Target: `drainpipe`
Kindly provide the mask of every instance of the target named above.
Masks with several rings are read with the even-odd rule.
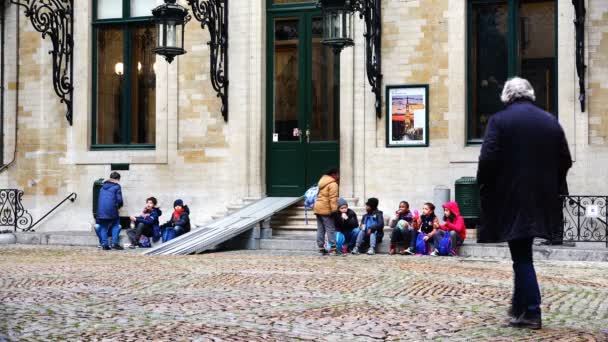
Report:
[[[2,172],[14,163],[16,159],[17,144],[18,120],[19,94],[19,66],[20,54],[19,29],[20,25],[19,10],[18,6],[15,6],[16,19],[15,32],[15,73],[15,85],[16,83],[15,92],[15,122],[14,139],[15,139],[12,159],[9,163],[2,165],[4,161],[0,164],[0,173]],[[2,12],[1,16],[2,18],[2,57],[4,56],[4,28],[5,30],[4,21],[5,17],[4,12],[5,4],[5,0],[0,0]],[[2,121],[0,133],[0,137],[2,141],[2,147],[4,144],[3,124],[4,120],[4,88],[2,88],[2,100],[1,121]],[[1,65],[2,72],[2,76],[4,76],[4,59],[2,58],[2,67]],[[0,150],[2,155],[4,154],[4,150]]]

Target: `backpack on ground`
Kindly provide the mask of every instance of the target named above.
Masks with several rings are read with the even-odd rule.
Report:
[[[142,235],[139,240],[139,246],[142,248],[150,248],[152,247],[151,243],[150,238],[144,235]]]
[[[173,227],[166,227],[163,232],[162,237],[162,241],[163,243],[171,240],[176,236],[175,228]]]
[[[438,254],[442,256],[447,256],[449,255],[452,248],[451,237],[449,232],[446,232],[439,242],[438,250]]]
[[[313,209],[318,196],[319,190],[319,189],[318,185],[316,185],[311,187],[305,192],[304,197],[305,219],[305,223],[308,224],[308,221],[307,212],[309,209]]]
[[[343,247],[346,241],[344,240],[346,239],[344,234],[340,232],[336,232],[335,237],[337,251],[340,252],[342,251],[342,245]],[[331,250],[331,246],[329,242],[326,242],[325,248],[328,252]]]
[[[427,243],[428,242],[424,241],[424,237],[428,235],[420,232],[417,237],[416,242],[415,248],[416,250],[416,254],[427,255],[428,253],[428,248]]]

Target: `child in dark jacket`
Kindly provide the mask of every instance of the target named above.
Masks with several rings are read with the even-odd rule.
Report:
[[[464,220],[460,213],[459,207],[457,202],[448,202],[443,205],[444,211],[444,224],[439,226],[439,229],[435,235],[434,242],[435,249],[431,255],[435,256],[439,255],[438,247],[441,240],[446,234],[450,234],[452,250],[450,251],[450,255],[454,256],[458,255],[456,251],[466,238],[466,228]]]
[[[163,235],[166,229],[173,229],[175,233],[174,237],[176,237],[186,233],[190,231],[189,208],[185,205],[181,199],[174,200],[174,211],[169,221],[160,226]],[[163,238],[163,239],[165,243],[164,236]]]
[[[359,225],[356,213],[352,210],[348,208],[348,202],[342,198],[338,198],[338,212],[334,213],[334,220],[336,231],[336,246],[339,253],[346,254],[354,248],[359,231],[358,227]]]
[[[415,215],[412,227],[410,230],[410,246],[405,252],[405,254],[410,255],[414,255],[416,252],[416,244],[417,238],[420,233],[427,234],[423,237],[425,242],[431,241],[436,233],[439,226],[439,221],[437,217],[434,212],[435,208],[434,204],[428,202],[423,205],[423,215],[418,216],[416,212]]]
[[[139,242],[142,235],[152,238],[155,243],[160,237],[159,217],[162,215],[162,211],[156,207],[157,203],[157,199],[154,197],[149,197],[146,201],[146,206],[143,210],[141,216],[131,216],[130,219],[132,223],[135,227],[129,230],[127,234],[131,242],[131,248],[135,248],[136,246],[140,246]]]
[[[397,244],[401,244],[406,242],[411,234],[410,235],[409,228],[410,228],[414,218],[413,214],[409,208],[409,203],[406,201],[401,201],[399,205],[399,209],[395,213],[395,214],[389,221],[389,227],[393,229],[391,235],[391,239],[389,251],[389,255],[394,255],[396,251]]]
[[[369,255],[374,255],[376,246],[378,242],[381,242],[383,235],[384,223],[383,212],[377,209],[379,202],[377,198],[369,198],[366,203],[366,213],[362,218],[360,227],[360,231],[357,238],[356,245],[352,252],[353,255],[359,254],[359,251],[364,241],[369,241],[370,247],[367,253]]]

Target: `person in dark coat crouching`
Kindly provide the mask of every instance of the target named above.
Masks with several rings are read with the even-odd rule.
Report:
[[[101,247],[105,250],[110,250],[110,244],[108,240],[108,233],[111,232],[112,248],[122,250],[123,248],[119,244],[119,236],[121,228],[119,220],[119,210],[123,205],[123,201],[121,187],[119,184],[120,176],[119,172],[112,172],[109,179],[105,181],[99,193],[98,202],[98,209],[95,228],[100,241]]]
[[[165,239],[166,233],[164,232],[168,229],[173,229],[175,234],[170,234],[171,238],[173,238],[189,232],[191,227],[190,224],[189,214],[190,212],[188,206],[184,205],[183,201],[180,199],[174,200],[174,211],[171,216],[170,220],[165,223],[160,227],[163,234],[163,243],[171,239]]]
[[[555,116],[540,109],[533,104],[535,97],[533,88],[527,80],[515,77],[505,84],[501,97],[507,108],[492,116],[487,127],[479,159],[477,178],[480,187],[481,213],[482,224],[478,231],[478,243],[508,242],[513,263],[514,277],[514,290],[510,312],[511,318],[510,325],[515,327],[537,329],[541,329],[541,297],[532,258],[532,244],[535,237],[549,239],[560,218],[558,214],[561,204],[559,197],[560,190],[566,182],[566,176],[572,162],[564,132]]]

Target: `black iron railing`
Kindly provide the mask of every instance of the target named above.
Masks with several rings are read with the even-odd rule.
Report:
[[[65,202],[69,200],[73,203],[77,197],[77,193],[71,193],[58,204],[50,210],[38,220],[34,222],[32,216],[24,207],[22,203],[23,191],[18,189],[0,189],[0,227],[6,227],[13,228],[15,232],[19,230],[25,232],[30,231],[34,231],[33,229],[36,225],[47,217]]]
[[[608,248],[608,233],[607,229],[608,225],[608,212],[607,210],[608,196],[561,196],[562,200],[564,236],[564,241],[591,242],[605,242]]]

